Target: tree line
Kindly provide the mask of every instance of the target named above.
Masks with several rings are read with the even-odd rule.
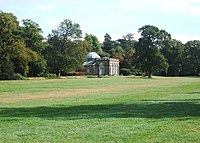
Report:
[[[180,41],[171,38],[171,34],[152,25],[146,25],[138,29],[138,31],[142,36],[136,41],[133,34],[129,33],[117,40],[113,40],[109,34],[105,34],[103,43],[99,42],[98,38],[94,35],[90,34],[86,34],[82,38],[82,31],[79,24],[67,19],[60,23],[57,29],[51,31],[51,33],[45,38],[42,34],[42,30],[37,23],[29,19],[22,20],[22,24],[19,23],[16,16],[11,13],[7,13],[0,11],[0,79],[2,80],[23,78],[24,77],[47,76],[54,74],[58,76],[65,75],[70,72],[79,71],[83,71],[83,63],[87,54],[92,51],[97,53],[102,57],[118,58],[120,62],[120,66],[121,72],[125,71],[129,73],[132,73],[136,71],[144,74],[151,78],[152,75],[177,76],[194,75],[199,76],[200,70],[200,41],[198,40],[188,41],[185,45]]]

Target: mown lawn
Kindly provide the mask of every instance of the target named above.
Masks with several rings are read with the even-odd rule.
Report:
[[[91,143],[102,142],[125,143],[129,142],[154,143],[175,143],[200,142],[200,79],[193,77],[181,77],[167,78],[155,77],[152,79],[129,77],[109,77],[105,78],[89,78],[67,79],[37,80],[13,81],[0,81],[0,143],[16,143],[20,142],[35,143],[39,142],[44,143],[64,142],[68,143],[79,142],[86,142]]]

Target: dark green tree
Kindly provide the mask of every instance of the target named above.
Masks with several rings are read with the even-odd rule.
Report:
[[[26,48],[24,44],[25,43],[16,43],[13,45],[12,52],[11,61],[12,61],[15,67],[15,71],[16,73],[20,73],[21,75],[26,76],[28,75],[30,69],[29,64],[33,63],[33,62],[37,61],[37,53],[30,49],[31,48]]]
[[[5,75],[9,73],[2,73],[7,71],[3,69],[1,68],[5,68],[5,63],[7,63],[9,70],[6,70],[9,71],[15,71],[13,72],[9,72],[10,74],[13,73],[19,73],[26,77],[27,74],[29,69],[28,65],[30,60],[29,55],[32,54],[33,51],[27,49],[25,46],[23,39],[20,37],[19,32],[19,22],[18,22],[16,17],[11,13],[8,13],[0,12],[0,55],[1,53],[0,58],[1,63],[0,68],[1,75]],[[11,77],[12,77],[12,75],[8,76]]]
[[[97,37],[91,34],[87,34],[86,32],[86,36],[84,38],[90,45],[91,43],[92,51],[98,53],[102,53],[103,52],[101,46],[101,45]]]
[[[136,58],[137,67],[139,68],[148,74],[148,76],[150,79],[153,73],[157,73],[164,70],[165,71],[167,70],[168,66],[168,64],[166,58],[161,54],[160,49],[165,46],[165,45],[171,38],[170,34],[169,34],[163,30],[159,30],[157,27],[149,25],[147,25],[140,28],[138,32],[141,33],[141,38],[139,38],[139,40],[136,45],[136,52],[137,60]]]
[[[29,19],[24,19],[26,20],[22,20],[23,24],[24,25],[20,27],[21,29],[21,36],[25,42],[26,46],[27,47],[32,49],[32,50],[37,52],[37,53],[41,54],[41,53],[45,48],[44,37],[42,35],[42,30],[37,23],[36,23]]]
[[[3,61],[5,60],[5,62],[10,62],[12,56],[11,52],[12,52],[13,45],[20,42],[18,36],[17,38],[16,34],[18,30],[18,26],[19,24],[16,17],[13,14],[9,13],[5,13],[1,11],[0,12],[0,55],[0,60]],[[4,62],[0,62],[2,63]]]
[[[134,37],[132,33],[128,33],[124,36],[123,37],[122,39],[118,39],[117,41],[119,42],[125,52],[128,48],[129,49],[136,47],[135,46],[136,39],[135,41],[134,38]]]
[[[167,75],[170,75],[177,76],[181,74],[183,61],[184,48],[184,44],[180,41],[173,39],[172,40],[168,42],[167,46],[163,47],[161,50],[163,54],[167,60],[167,61],[169,65],[167,72]]]
[[[134,38],[133,34],[129,33],[127,35],[123,36],[123,38],[122,39],[118,39],[118,41],[123,50],[123,54],[124,60],[121,64],[120,67],[131,69],[135,68],[134,67],[135,55],[135,46],[136,40],[134,40]]]
[[[107,53],[110,53],[110,50],[115,47],[115,44],[112,40],[112,39],[110,35],[106,33],[106,35],[104,37],[103,47],[103,51]]]
[[[121,62],[124,60],[123,54],[123,50],[121,46],[120,45],[116,45],[115,47],[109,50],[109,53],[111,58],[115,58],[119,59],[120,63]]]
[[[13,79],[15,73],[14,69],[14,66],[12,62],[7,59],[0,58],[0,80],[6,80]]]
[[[38,76],[45,72],[46,66],[47,66],[46,61],[42,55],[43,50],[44,51],[46,44],[44,41],[44,37],[42,35],[42,30],[37,23],[36,23],[29,19],[25,19],[27,20],[23,20],[23,26],[19,27],[21,28],[21,32],[20,34],[24,41],[27,47],[31,49],[36,52],[35,57],[33,61],[29,63],[29,76]]]
[[[45,51],[45,58],[47,59],[48,67],[51,72],[53,72],[57,73],[57,76],[60,76],[62,72],[67,71],[72,71],[80,68],[80,64],[82,67],[83,60],[82,62],[83,56],[85,59],[85,54],[81,53],[86,51],[86,47],[85,49],[83,49],[83,45],[84,45],[79,39],[81,38],[82,32],[80,29],[80,25],[73,22],[67,19],[62,22],[56,30],[52,30],[52,32],[48,37],[48,45]]]
[[[199,77],[200,71],[200,41],[198,40],[192,40],[194,41],[189,41],[185,44],[185,48],[184,52],[185,56],[184,63],[183,67],[184,73],[190,74],[194,74],[198,77]]]
[[[108,54],[109,57],[114,58],[118,58],[120,61],[121,63],[124,59],[123,54],[123,50],[119,42],[117,41],[112,40],[111,36],[110,35],[106,33],[106,35],[104,37],[103,48],[103,52]]]
[[[26,26],[25,27],[21,26],[19,26],[19,22],[17,21],[17,17],[15,17],[12,13],[8,13],[0,12],[0,62],[0,69],[1,67],[0,72],[5,72],[7,71],[7,73],[1,73],[1,75],[5,75],[9,73],[10,74],[9,78],[13,77],[11,73],[15,74],[18,73],[24,76],[30,75],[30,70],[34,68],[39,69],[35,67],[30,67],[35,63],[41,61],[41,56],[31,43],[33,43],[37,40],[33,37],[36,36],[37,32],[33,33],[29,32],[32,31],[29,29],[34,29],[33,26],[28,28],[28,23],[32,23],[34,26],[34,23],[29,20],[30,21],[24,21]],[[3,70],[7,67],[8,70]],[[7,66],[4,64],[7,63]],[[41,38],[39,41],[41,42]],[[32,36],[29,35],[32,34]]]

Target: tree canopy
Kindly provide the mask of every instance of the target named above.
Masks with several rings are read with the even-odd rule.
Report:
[[[20,25],[17,17],[11,13],[5,13],[0,10],[0,79],[17,79],[19,75],[22,76],[44,76],[49,73],[57,74],[57,76],[70,72],[78,71],[82,71],[83,67],[83,63],[86,59],[86,54],[92,51],[97,53],[102,57],[118,58],[120,62],[120,68],[125,70],[134,72],[137,71],[149,77],[153,75],[178,76],[181,75],[193,75],[200,76],[200,40],[193,40],[189,41],[185,44],[180,41],[171,38],[171,34],[164,30],[152,25],[144,25],[137,31],[142,35],[138,40],[134,39],[134,35],[132,33],[128,33],[121,38],[114,40],[112,38],[107,32],[105,35],[102,44],[94,34],[86,34],[83,40],[82,31],[79,24],[67,19],[60,23],[57,29],[51,31],[51,33],[46,37],[43,36],[42,31],[38,24],[30,19],[24,19]]]
[[[102,49],[101,45],[98,39],[95,35],[89,34],[86,33],[85,37],[83,38],[91,45],[92,49],[90,49],[94,52],[99,53],[99,54],[103,52]]]
[[[141,32],[141,37],[137,43],[136,47],[137,63],[138,68],[140,68],[147,73],[149,78],[150,78],[152,74],[163,70],[167,70],[168,66],[167,60],[166,59],[161,53],[160,49],[166,45],[163,44],[167,41],[165,40],[170,40],[170,35],[166,32],[162,30],[160,30],[156,27],[154,26],[146,25],[139,29],[140,34]]]
[[[184,59],[183,61],[184,55],[183,56],[184,50],[184,43],[183,45],[180,41],[173,39],[172,40],[168,42],[167,46],[163,47],[161,50],[162,53],[166,58],[169,65],[168,69],[166,74],[173,76],[180,75],[182,72],[182,66]]]
[[[17,19],[13,14],[1,12],[0,15],[0,50],[1,54],[0,59],[0,65],[1,79],[11,79],[13,78],[15,73],[18,73],[26,77],[29,73],[30,67],[29,69],[29,64],[33,62],[37,61],[37,53],[26,46],[25,41],[21,34],[21,28]],[[9,72],[8,74],[5,70],[6,68]]]
[[[83,47],[82,41],[78,40],[82,37],[82,32],[80,29],[80,25],[73,22],[67,19],[60,23],[59,27],[55,30],[54,31],[53,29],[51,34],[49,34],[47,42],[48,42],[48,46],[46,47],[45,54],[45,58],[47,59],[48,67],[51,72],[53,72],[57,73],[57,76],[60,76],[62,72],[67,71],[72,71],[78,68],[82,65],[84,57],[85,57],[86,53],[86,49],[87,48]]]
[[[185,45],[185,61],[187,66],[185,67],[189,67],[189,68],[193,74],[196,74],[196,76],[199,76],[200,70],[200,42],[199,40],[195,40],[193,41],[188,41]]]

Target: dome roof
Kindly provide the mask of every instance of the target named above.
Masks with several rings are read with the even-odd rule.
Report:
[[[88,59],[92,59],[90,58],[95,59],[100,59],[101,58],[98,54],[94,52],[90,52],[86,57]]]

